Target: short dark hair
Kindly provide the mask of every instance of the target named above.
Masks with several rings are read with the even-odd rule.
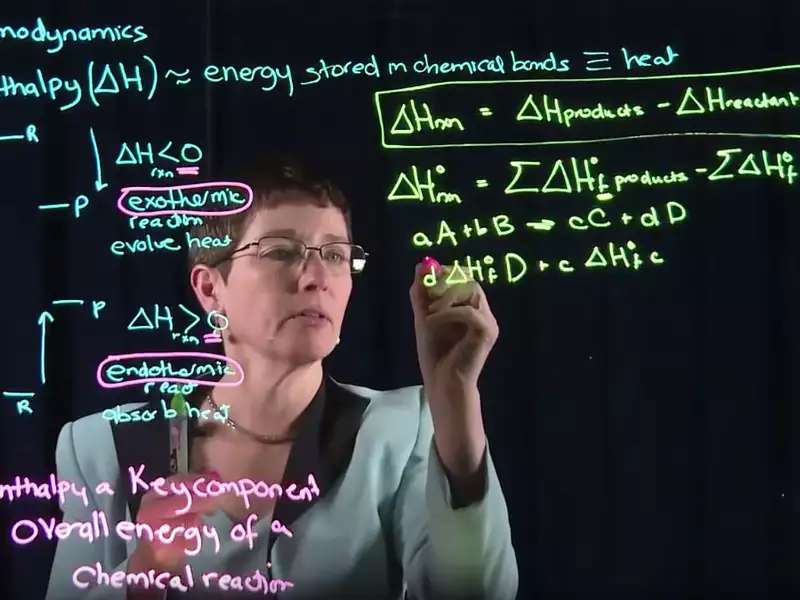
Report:
[[[291,203],[302,203],[323,207],[334,206],[343,213],[349,241],[353,241],[350,204],[342,191],[332,182],[310,166],[296,157],[285,153],[271,153],[263,155],[247,167],[239,171],[235,180],[248,184],[253,189],[253,202],[245,211],[216,217],[204,218],[202,223],[191,228],[190,233],[196,237],[208,236],[223,239],[230,235],[231,243],[224,247],[205,248],[193,246],[188,250],[188,264],[189,272],[197,264],[217,265],[225,281],[230,271],[230,262],[223,260],[229,257],[231,252],[241,244],[243,234],[255,214],[263,208],[271,208]],[[301,192],[305,198],[278,194],[287,191]]]

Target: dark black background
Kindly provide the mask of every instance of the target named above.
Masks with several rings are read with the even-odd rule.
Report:
[[[110,242],[132,236],[114,207],[119,186],[150,184],[148,170],[112,167],[120,141],[193,141],[206,150],[199,180],[227,170],[264,148],[290,149],[323,162],[353,204],[355,238],[372,253],[365,273],[356,281],[339,346],[326,362],[336,379],[382,389],[420,383],[408,293],[415,261],[424,253],[411,247],[410,233],[437,223],[505,212],[526,216],[563,217],[590,203],[569,197],[510,202],[498,186],[456,208],[388,204],[386,197],[396,172],[413,164],[442,162],[465,183],[480,171],[502,180],[508,159],[535,153],[504,149],[382,150],[371,95],[381,89],[449,79],[445,77],[346,78],[296,89],[293,97],[244,84],[204,86],[199,75],[204,64],[291,64],[296,72],[319,60],[413,60],[426,52],[442,61],[517,52],[541,58],[551,51],[574,59],[572,77],[588,76],[577,68],[583,50],[661,52],[668,43],[681,54],[676,65],[657,73],[722,71],[800,62],[796,3],[771,0],[763,3],[489,2],[481,4],[416,2],[325,3],[289,2],[207,2],[3,2],[0,22],[32,27],[38,15],[51,27],[142,23],[151,38],[141,44],[71,44],[53,56],[37,45],[0,39],[0,72],[28,80],[37,66],[65,76],[79,76],[89,60],[138,60],[146,52],[163,68],[192,66],[195,80],[183,89],[165,85],[150,102],[131,94],[105,98],[99,109],[85,102],[65,113],[44,100],[0,98],[0,133],[12,133],[37,122],[42,143],[0,143],[3,343],[0,389],[36,391],[33,416],[16,416],[12,399],[3,400],[2,482],[19,473],[43,478],[54,469],[55,436],[65,422],[125,401],[142,400],[141,393],[99,390],[93,370],[108,353],[181,349],[163,331],[131,334],[124,327],[141,304],[190,302],[181,258],[160,253],[121,258],[109,254]],[[796,187],[761,178],[716,186],[696,184],[674,190],[623,194],[619,200],[632,206],[678,199],[691,211],[686,225],[641,239],[660,248],[668,263],[658,269],[536,274],[532,269],[519,285],[483,285],[502,332],[481,377],[481,394],[492,452],[507,501],[520,571],[520,598],[783,598],[798,590],[798,481],[791,468],[797,447],[797,292]],[[700,138],[615,142],[596,150],[610,163],[635,169],[689,167],[686,157],[710,157],[719,147],[799,151],[799,142]],[[13,548],[7,526],[18,518],[59,514],[54,506],[30,500],[4,505],[2,560],[7,598],[42,598],[55,542]],[[56,298],[104,299],[109,305],[95,321],[87,308],[56,307],[48,338],[46,386],[39,385],[38,316]],[[507,243],[473,241],[459,249],[437,251],[440,261],[491,251],[546,252],[544,239],[528,236]],[[83,192],[92,202],[78,221],[64,211],[39,212],[37,204],[67,202]],[[579,257],[591,245],[586,237],[562,230],[548,246]],[[88,126],[96,131],[109,187],[96,194]],[[789,114],[781,122],[786,132],[800,133],[800,119]],[[770,124],[772,117],[755,113],[740,117]],[[629,75],[618,61],[609,76]],[[546,158],[565,154],[562,150],[535,151]]]

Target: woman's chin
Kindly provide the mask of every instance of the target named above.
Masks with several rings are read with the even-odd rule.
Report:
[[[317,340],[295,340],[290,347],[285,347],[281,353],[293,362],[302,363],[312,362],[323,359],[330,354],[335,347],[335,340],[325,339],[321,338]],[[274,353],[276,348],[269,349]]]

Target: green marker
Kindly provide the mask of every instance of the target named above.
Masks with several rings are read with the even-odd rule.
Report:
[[[180,393],[175,393],[171,400],[170,407],[175,410],[176,416],[170,419],[169,425],[170,447],[170,461],[169,465],[171,474],[188,472],[188,416],[185,397]]]
[[[187,402],[184,395],[180,392],[176,392],[173,396],[170,403],[170,408],[175,410],[179,416],[188,416],[188,412],[186,408],[186,404]]]

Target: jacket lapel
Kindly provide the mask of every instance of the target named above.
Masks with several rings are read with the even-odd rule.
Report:
[[[310,483],[309,474],[313,477],[319,489],[319,495],[312,497],[311,501],[292,501],[284,495],[279,498],[272,517],[288,528],[329,492],[333,485],[346,469],[351,459],[356,436],[369,400],[346,389],[325,373],[319,390],[302,416],[297,437],[291,449],[282,481],[283,490],[294,482],[300,489]],[[268,556],[279,535],[270,529]]]
[[[349,465],[356,436],[369,400],[344,388],[324,371],[321,386],[312,401],[300,417],[297,437],[291,448],[281,485],[285,488],[293,482],[300,489],[309,484],[310,473],[319,488],[319,496],[312,497],[310,502],[289,500],[286,496],[280,496],[272,516],[288,528],[326,494]],[[144,464],[143,478],[151,482],[155,477],[169,477],[169,421],[163,414],[159,394],[153,394],[147,408],[158,412],[155,420],[144,422],[111,424],[118,460],[120,476],[125,484],[132,521],[136,518],[144,491],[140,489],[136,494],[131,494],[128,467],[138,468]],[[269,550],[279,536],[270,529]],[[192,396],[191,400],[200,397],[203,393]]]
[[[130,479],[128,468],[132,467],[136,470],[143,464],[142,478],[148,481],[169,475],[169,423],[156,399],[151,401],[146,408],[157,411],[157,416],[153,420],[145,422],[112,423],[111,426],[118,459],[120,477],[127,494],[131,518],[135,521],[144,491],[140,488],[136,494],[131,494]]]

